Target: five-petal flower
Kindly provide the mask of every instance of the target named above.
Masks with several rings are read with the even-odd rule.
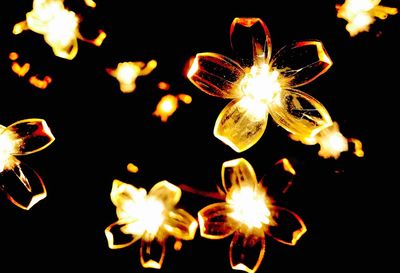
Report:
[[[193,240],[198,224],[196,219],[183,209],[175,208],[181,196],[181,192],[180,188],[164,180],[154,185],[147,195],[145,188],[137,188],[132,185],[124,183],[118,180],[114,180],[111,195],[111,199],[117,210],[118,221],[112,224],[105,229],[105,234],[108,241],[108,246],[112,249],[122,248],[130,245],[141,238],[140,259],[143,267],[160,269],[164,260],[166,239],[170,236],[174,237],[178,240]],[[124,237],[123,242],[117,243],[115,239],[119,237]]]
[[[231,267],[237,270],[242,270],[248,272],[255,272],[261,264],[265,251],[265,233],[278,241],[290,245],[295,245],[298,239],[306,232],[306,228],[303,222],[299,216],[293,212],[284,208],[273,205],[271,200],[267,195],[267,189],[263,187],[261,182],[258,183],[254,170],[248,161],[243,158],[236,159],[224,162],[221,170],[223,188],[226,194],[226,202],[215,203],[205,207],[198,212],[199,226],[201,236],[211,239],[221,239],[233,234],[233,238],[231,242],[229,254]],[[294,226],[281,225],[281,223],[290,224]]]
[[[46,197],[46,190],[42,180],[36,172],[28,166],[22,163],[17,157],[18,156],[31,154],[42,150],[51,144],[55,139],[45,120],[36,118],[31,118],[18,121],[6,127],[0,125],[0,173],[3,177],[10,173],[15,174],[19,183],[13,183],[9,177],[0,183],[0,190],[4,192],[9,200],[15,205],[26,210],[28,210],[39,201]]]
[[[240,55],[240,63],[220,54],[212,53],[198,53],[195,58],[187,74],[189,80],[202,91],[211,95],[232,100],[222,111],[216,121],[214,129],[214,135],[237,152],[241,152],[251,147],[258,142],[266,129],[268,113],[272,116],[275,122],[290,132],[305,137],[312,137],[324,128],[330,126],[332,122],[328,113],[324,106],[314,98],[307,94],[294,88],[307,84],[326,72],[332,64],[331,60],[321,42],[315,40],[295,42],[282,48],[271,58],[272,45],[268,28],[260,18],[235,18],[232,23],[230,35],[232,48]]]

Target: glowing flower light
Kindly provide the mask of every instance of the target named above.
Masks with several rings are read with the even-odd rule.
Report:
[[[317,134],[313,137],[304,138],[304,139],[294,134],[289,135],[293,140],[300,141],[304,144],[309,145],[320,144],[320,150],[318,153],[321,157],[326,158],[331,158],[338,159],[341,153],[349,150],[349,142],[354,143],[354,154],[359,157],[363,157],[364,153],[362,149],[362,144],[359,140],[352,138],[347,139],[343,135],[339,130],[338,123],[334,121],[332,125],[323,129]]]
[[[255,272],[259,267],[264,256],[266,247],[265,242],[265,233],[278,241],[288,245],[295,245],[298,240],[306,231],[306,227],[300,217],[293,212],[284,208],[273,205],[272,201],[267,195],[267,189],[262,186],[257,180],[254,170],[248,161],[242,158],[224,162],[221,170],[223,189],[226,194],[226,202],[215,203],[205,207],[198,212],[199,226],[201,236],[210,239],[223,239],[233,234],[233,238],[230,245],[229,255],[231,267],[236,270],[242,270],[248,272]],[[285,168],[289,168],[289,172],[294,171],[288,163],[282,162]],[[279,223],[289,223],[294,226],[284,226]]]
[[[343,19],[347,21],[346,29],[352,37],[356,35],[361,32],[368,32],[371,24],[375,21],[375,18],[378,18],[382,20],[386,19],[388,15],[395,15],[399,11],[395,8],[387,7],[379,5],[380,0],[346,0],[342,5],[338,4],[336,5],[337,13],[337,17]]]
[[[52,78],[49,76],[44,76],[44,78],[42,80],[38,78],[38,76],[34,75],[36,76],[31,76],[29,79],[29,83],[36,87],[40,89],[46,89],[51,82],[52,82]]]
[[[157,64],[156,60],[151,60],[146,64],[143,62],[125,62],[119,63],[116,69],[112,69],[108,68],[106,70],[108,74],[114,77],[119,81],[120,85],[120,90],[124,93],[129,93],[133,92],[136,88],[136,79],[140,76],[144,76],[149,74],[156,68]]]
[[[167,122],[168,118],[177,110],[178,106],[178,101],[180,100],[184,102],[186,104],[190,104],[192,100],[191,96],[190,96],[186,94],[180,94],[176,95],[168,94],[164,96],[163,96],[159,102],[156,107],[156,109],[153,113],[154,116],[160,117],[161,121],[163,122]]]
[[[268,114],[272,116],[275,122],[290,132],[307,137],[313,137],[322,129],[332,124],[329,114],[323,105],[314,98],[303,92],[294,88],[309,83],[327,71],[331,67],[332,62],[320,41],[311,41],[295,42],[280,49],[271,60],[271,52],[272,46],[268,28],[260,18],[235,18],[231,25],[230,37],[232,47],[240,56],[241,64],[225,56],[214,53],[198,53],[195,58],[187,74],[190,81],[201,90],[210,95],[232,100],[222,111],[215,122],[214,135],[237,152],[241,152],[251,147],[258,142],[266,129]]]
[[[16,24],[13,29],[13,33],[17,35],[24,31],[29,29],[44,36],[45,41],[52,47],[53,51],[56,56],[70,60],[74,58],[78,51],[78,47],[77,38],[81,39],[87,42],[90,42],[98,46],[101,45],[101,41],[105,38],[105,33],[101,32],[98,39],[90,40],[83,38],[79,32],[79,25],[80,19],[74,12],[67,9],[64,6],[63,0],[34,0],[32,10],[26,14],[26,20]],[[87,5],[93,5],[94,2],[87,1]]]
[[[147,195],[145,188],[137,188],[129,184],[124,183],[118,180],[114,180],[111,195],[111,199],[117,210],[118,221],[112,224],[105,229],[105,234],[108,241],[108,246],[112,249],[122,248],[130,245],[141,238],[140,259],[143,267],[160,269],[162,265],[165,255],[165,245],[166,239],[170,236],[175,237],[177,241],[176,248],[179,248],[181,240],[193,240],[198,225],[196,219],[183,209],[175,208],[181,196],[181,189],[165,180],[154,185]],[[126,239],[123,242],[117,243],[118,234]]]
[[[11,171],[15,175],[22,186],[22,190],[15,185],[11,184],[7,181],[0,183],[0,190],[4,191],[8,199],[15,205],[21,208],[28,210],[39,201],[46,197],[46,191],[41,178],[37,173],[17,159],[17,156],[26,155],[42,150],[51,144],[55,139],[48,126],[45,120],[41,119],[33,118],[18,121],[6,127],[0,125],[0,174],[4,176]],[[28,196],[21,197],[24,194]],[[25,192],[20,191],[25,190]]]

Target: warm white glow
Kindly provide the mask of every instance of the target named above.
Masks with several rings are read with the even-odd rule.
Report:
[[[343,136],[339,130],[337,123],[334,123],[332,126],[328,127],[321,131],[317,137],[317,140],[320,145],[320,150],[318,154],[323,157],[326,158],[332,157],[336,159],[339,157],[342,152],[348,151],[348,140]]]
[[[50,44],[57,47],[65,47],[69,46],[72,42],[77,37],[79,20],[74,12],[63,9],[54,14],[52,18],[51,24],[48,24],[47,28],[47,32],[45,36],[45,40]]]
[[[249,186],[233,188],[229,195],[227,199],[227,203],[232,206],[234,210],[229,216],[242,223],[246,224],[248,227],[261,228],[263,224],[268,225],[271,221],[270,219],[271,213],[267,205],[267,199],[265,191],[261,188],[253,188]]]
[[[16,160],[12,155],[18,151],[18,145],[19,141],[14,136],[13,138],[13,134],[7,131],[5,131],[0,134],[0,172],[10,168]]]

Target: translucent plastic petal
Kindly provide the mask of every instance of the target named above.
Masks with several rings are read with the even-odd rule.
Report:
[[[221,239],[226,237],[230,235],[239,227],[239,223],[227,216],[234,211],[233,209],[225,203],[215,203],[205,207],[198,212],[198,217],[200,233],[201,236],[210,239]]]
[[[287,209],[278,206],[274,206],[270,209],[273,211],[273,219],[276,224],[269,226],[268,234],[276,240],[282,243],[289,245],[295,245],[301,237],[307,230],[307,229],[303,221],[298,215],[291,211]]]
[[[242,98],[244,99],[233,100],[224,108],[217,118],[214,128],[214,136],[237,152],[242,152],[255,145],[262,136],[267,126],[268,114],[268,108],[266,104],[256,100],[252,100],[246,97]]]
[[[137,188],[132,185],[128,184],[116,179],[114,179],[110,196],[113,203],[117,208],[124,210],[125,206],[127,203],[131,203],[130,207],[131,206],[136,206],[134,205],[139,204],[143,203],[146,197],[147,193],[145,189],[141,188]]]
[[[131,222],[129,219],[122,219],[110,225],[105,229],[105,233],[107,240],[109,248],[113,249],[117,249],[126,247],[132,244],[141,238],[142,234],[135,236],[133,234],[129,233],[123,231],[124,227]]]
[[[16,164],[12,170],[3,172],[0,178],[0,190],[4,192],[7,198],[15,205],[23,209],[28,210],[32,208],[36,204],[47,196],[46,188],[41,178],[37,172],[28,166],[24,164]]]
[[[251,273],[255,272],[259,267],[261,263],[264,256],[266,247],[264,234],[262,230],[256,229],[254,233],[240,232],[235,232],[234,236],[231,242],[230,249],[230,263],[232,268],[236,270],[240,270]]]
[[[327,71],[331,67],[333,63],[326,51],[321,41],[303,41],[301,42],[295,42],[280,49],[273,58],[272,63],[272,67],[277,68],[284,77],[289,80],[289,87],[297,87],[309,83]]]
[[[160,269],[164,260],[165,254],[165,241],[162,240],[160,241],[156,239],[150,241],[144,240],[142,238],[140,252],[140,257],[141,263],[144,268],[151,268]]]
[[[238,158],[233,160],[227,161],[223,163],[221,171],[222,181],[223,186],[226,192],[228,193],[232,187],[249,186],[255,188],[257,185],[257,180],[255,172],[251,165],[246,159],[242,158]]]
[[[299,138],[307,139],[308,138],[312,138],[323,129],[333,124],[331,118],[325,107],[317,100],[304,92],[294,89],[282,90],[281,94],[274,103],[270,105],[270,113],[275,122],[282,127]]]
[[[282,158],[275,163],[267,174],[262,180],[262,184],[268,189],[268,195],[273,196],[275,200],[287,192],[292,185],[293,177],[297,174],[293,166],[290,161],[286,158]]]
[[[171,235],[177,238],[185,240],[191,240],[194,238],[198,225],[198,224],[195,218],[183,209],[173,210],[169,211],[168,216],[163,226],[166,231]]]
[[[235,52],[243,65],[243,66],[248,67],[265,63],[268,63],[270,59],[272,50],[272,45],[269,31],[265,23],[259,18],[235,18],[231,24],[230,33],[230,39],[232,48]]]
[[[41,150],[45,148],[51,144],[55,139],[52,133],[45,120],[36,118],[26,119],[18,121],[8,126],[6,129],[7,132],[11,133],[13,140],[17,142],[17,147],[13,155],[24,155],[33,153]]]
[[[240,88],[240,81],[245,75],[243,68],[235,61],[225,56],[219,54],[206,52],[208,53],[201,53],[197,54],[187,74],[188,79],[197,87],[204,92],[210,95],[225,98],[240,98],[243,94]]]
[[[165,180],[163,180],[154,185],[150,191],[149,192],[148,196],[155,197],[159,200],[168,208],[175,206],[179,201],[182,193],[180,188],[176,186]]]

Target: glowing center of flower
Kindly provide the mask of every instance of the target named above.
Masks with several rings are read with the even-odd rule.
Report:
[[[61,47],[65,47],[69,45],[74,38],[75,40],[78,24],[78,19],[74,12],[69,11],[65,10],[61,10],[52,18],[51,22],[48,26],[46,36],[46,40],[52,45],[57,45]]]
[[[243,187],[241,188],[237,188],[233,190],[227,203],[233,207],[233,212],[229,214],[229,216],[240,222],[245,224],[249,227],[261,228],[263,224],[269,225],[270,221],[270,217],[271,213],[267,206],[267,202],[264,190],[258,191],[250,187]]]
[[[123,63],[118,64],[117,71],[117,78],[120,82],[128,84],[135,80],[138,76],[140,72],[140,67],[132,63],[127,62],[123,62]]]
[[[256,100],[262,101],[266,103],[271,103],[274,98],[281,90],[281,86],[278,80],[279,74],[278,70],[272,70],[268,64],[263,64],[259,66],[254,65],[251,69],[249,73],[247,73],[242,82],[242,89],[245,95],[250,97]]]
[[[149,198],[147,199],[146,200],[146,204],[142,207],[146,209],[144,209],[139,212],[140,216],[138,217],[140,222],[143,223],[144,229],[149,233],[153,235],[156,235],[157,231],[164,221],[164,213],[165,207],[163,203],[158,200],[154,198]]]
[[[12,162],[10,162],[10,159],[13,153],[17,152],[17,143],[13,138],[12,134],[6,131],[0,134],[0,172],[1,172],[5,169],[7,169]]]

